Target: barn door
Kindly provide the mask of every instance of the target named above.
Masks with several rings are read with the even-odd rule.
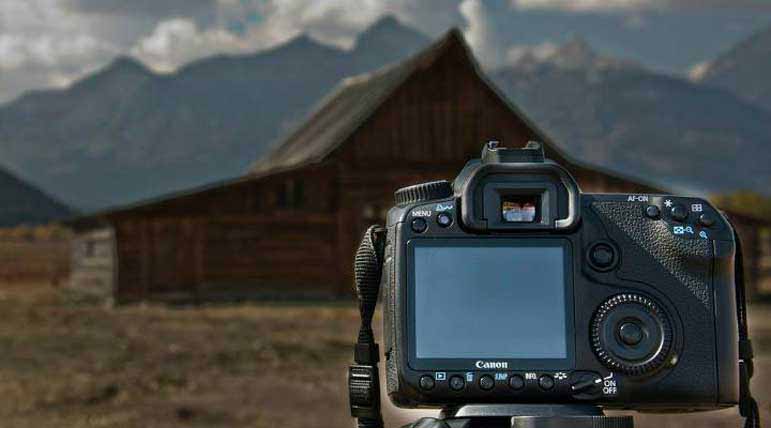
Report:
[[[196,285],[196,270],[197,260],[196,255],[195,222],[179,219],[165,220],[167,219],[153,221],[153,233],[155,240],[152,246],[150,277],[150,293],[194,292]]]

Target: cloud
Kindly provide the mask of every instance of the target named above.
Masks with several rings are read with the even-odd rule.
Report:
[[[61,83],[61,76],[76,76],[93,69],[96,64],[108,61],[119,52],[121,48],[90,30],[99,26],[89,19],[78,15],[70,16],[58,6],[55,0],[3,0],[0,4],[0,70],[3,89],[0,93],[0,101],[7,99],[30,87],[49,86]]]
[[[462,0],[323,0],[5,0],[0,0],[0,70],[3,86],[0,92],[0,102],[4,102],[26,90],[43,86],[61,86],[109,63],[116,55],[134,55],[155,70],[171,71],[190,61],[217,53],[239,53],[256,51],[272,47],[304,32],[322,42],[346,48],[351,46],[360,32],[385,14],[392,14],[405,23],[434,36],[464,21],[457,6]]]
[[[63,4],[65,9],[76,13],[89,14],[130,16],[143,15],[161,19],[176,16],[193,16],[203,13],[213,13],[217,8],[219,0],[93,0],[64,0]]]
[[[3,33],[0,37],[0,70],[8,71],[25,67],[33,66],[54,67],[58,65],[73,64],[90,61],[96,58],[109,56],[116,53],[116,49],[110,45],[85,34],[78,34],[68,38],[59,38],[48,35],[30,36],[23,36]]]
[[[551,41],[547,41],[536,45],[516,45],[509,48],[506,53],[506,63],[514,65],[527,61],[541,62],[550,59],[558,51],[559,46]]]
[[[213,28],[205,30],[200,29],[193,20],[184,18],[175,18],[159,23],[151,34],[139,40],[130,53],[159,71],[172,71],[180,65],[200,57],[218,53],[239,51],[246,48],[243,40],[231,33],[221,28]]]
[[[464,0],[460,5],[460,11],[466,22],[464,34],[469,44],[485,66],[495,68],[507,62],[507,52],[509,46],[502,44],[499,39],[506,22],[499,19],[501,12],[506,13],[509,8],[508,4],[504,1],[483,2],[478,0]]]
[[[712,65],[713,65],[711,61],[704,61],[694,65],[689,71],[688,74],[689,79],[695,82],[698,82],[702,80],[710,73]]]
[[[305,33],[320,41],[342,47],[350,47],[359,33],[383,15],[389,14],[397,17],[400,21],[433,35],[446,30],[449,26],[458,24],[462,19],[458,10],[459,0],[426,0],[419,2],[408,0],[393,0],[389,1],[377,0],[270,0],[260,4],[257,10],[262,17],[262,22],[250,29],[253,35],[274,44],[288,39],[300,33]]]
[[[192,18],[173,18],[159,22],[151,33],[141,38],[131,49],[131,53],[157,70],[170,71],[191,60],[216,53],[228,53],[251,52],[272,47],[304,33],[321,42],[343,48],[350,48],[360,32],[384,15],[393,15],[408,25],[436,34],[463,20],[458,8],[459,0],[433,0],[421,2],[419,7],[415,2],[407,0],[386,1],[374,0],[326,0],[322,2],[311,0],[219,0],[216,24],[205,27]],[[445,13],[434,13],[442,8]]]
[[[591,42],[607,40],[610,47],[620,50],[629,47],[629,39],[616,39],[617,35],[647,33],[646,39],[672,37],[662,14],[646,12],[659,9],[686,9],[726,7],[744,11],[744,16],[763,17],[753,10],[771,10],[771,0],[539,0],[172,0],[0,0],[0,102],[4,102],[26,90],[54,85],[59,86],[107,64],[117,55],[133,54],[155,70],[171,71],[190,61],[216,53],[251,52],[273,47],[303,32],[322,42],[346,48],[351,46],[360,32],[385,14],[395,15],[400,21],[434,37],[454,26],[460,26],[483,64],[490,68],[505,64],[518,55],[517,46],[536,45],[546,40],[560,42],[571,33],[594,34]],[[710,45],[723,40],[729,20],[711,22],[706,18],[700,21],[714,38],[704,41],[701,35],[693,36],[701,43]],[[740,30],[731,32],[735,40],[747,33],[749,18],[731,20]],[[687,35],[679,18],[676,22],[678,40]],[[659,42],[650,42],[657,45],[654,52],[667,52]],[[698,52],[698,60],[706,58],[711,51]]]
[[[520,9],[554,9],[578,12],[588,12],[601,11],[605,12],[635,10],[682,10],[691,9],[696,10],[708,8],[719,9],[760,9],[771,10],[771,3],[767,0],[734,0],[730,1],[722,0],[511,0],[511,6]]]

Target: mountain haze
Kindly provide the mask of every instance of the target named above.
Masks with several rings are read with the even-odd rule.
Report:
[[[309,110],[344,77],[368,71],[404,58],[430,43],[426,37],[391,18],[384,18],[362,33],[351,50],[341,50],[302,36],[269,50],[247,55],[221,55],[195,61],[171,74],[156,74],[131,58],[120,57],[104,69],[63,90],[34,92],[0,107],[0,158],[33,183],[72,205],[88,210],[132,202],[242,174],[282,135],[303,120]],[[656,74],[635,63],[600,55],[578,37],[565,44],[531,51],[524,49],[506,67],[488,72],[494,83],[570,153],[607,168],[644,178],[663,187],[709,193],[747,188],[769,194],[771,154],[771,113],[735,88]],[[754,58],[761,64],[770,57]]]
[[[22,181],[7,171],[0,170],[0,227],[11,227],[23,224],[30,225],[42,224],[67,217],[73,214],[72,210],[44,193],[40,190]]]
[[[32,93],[0,108],[0,156],[18,171],[25,171],[26,178],[72,204],[85,209],[96,209],[129,202],[238,175],[267,149],[270,143],[303,117],[308,108],[345,76],[375,69],[403,58],[429,43],[426,37],[389,17],[379,21],[361,35],[353,49],[347,51],[324,45],[303,35],[273,49],[248,55],[223,55],[196,61],[169,75],[156,75],[131,58],[119,58],[104,69],[76,83],[68,89]]]
[[[771,113],[720,89],[695,84],[683,79],[653,73],[636,64],[602,57],[578,40],[557,48],[553,53],[537,62],[531,61],[497,70],[491,77],[506,94],[570,152],[587,161],[651,181],[666,188],[699,192],[704,194],[746,188],[768,193],[768,185],[771,181]]]
[[[716,59],[694,70],[694,79],[699,82],[726,89],[749,101],[758,104],[771,112],[771,26],[747,39]]]

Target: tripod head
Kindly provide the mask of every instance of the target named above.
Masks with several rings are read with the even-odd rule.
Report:
[[[402,428],[633,428],[633,418],[629,416],[605,416],[600,407],[589,405],[566,405],[469,405],[443,409],[438,418],[423,418]]]

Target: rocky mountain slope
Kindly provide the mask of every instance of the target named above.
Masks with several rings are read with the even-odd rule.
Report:
[[[771,112],[771,26],[740,43],[713,61],[701,65],[693,70],[692,75],[693,79],[698,82],[726,89],[749,101],[758,104]]]
[[[655,74],[636,64],[605,58],[595,53],[582,40],[576,40],[558,48],[550,55],[537,61],[530,60],[501,69],[492,74],[492,78],[506,94],[570,152],[585,160],[652,181],[666,187],[702,193],[712,193],[747,188],[766,193],[771,182],[771,114],[759,107],[740,99],[724,90],[696,84],[683,79]]]
[[[23,224],[30,225],[42,224],[61,219],[73,215],[73,211],[40,190],[22,181],[7,171],[0,170],[0,227],[11,227]]]
[[[86,210],[104,208],[240,175],[282,135],[303,119],[307,111],[343,77],[368,71],[403,58],[430,43],[425,36],[386,17],[361,34],[351,51],[325,46],[303,35],[270,50],[248,55],[215,56],[191,63],[170,75],[155,74],[130,58],[120,58],[101,71],[64,90],[30,93],[0,108],[0,159],[28,180],[70,204]],[[583,40],[577,39],[560,46],[520,53],[509,66],[488,72],[500,89],[575,156],[673,188],[708,193],[750,189],[768,194],[771,173],[771,113],[763,108],[763,102],[748,95],[763,90],[739,89],[719,83],[718,70],[728,70],[719,59],[701,83],[654,73],[637,64],[596,54]],[[762,49],[742,49],[747,58],[733,63],[769,61]],[[757,85],[770,82],[757,75]]]

